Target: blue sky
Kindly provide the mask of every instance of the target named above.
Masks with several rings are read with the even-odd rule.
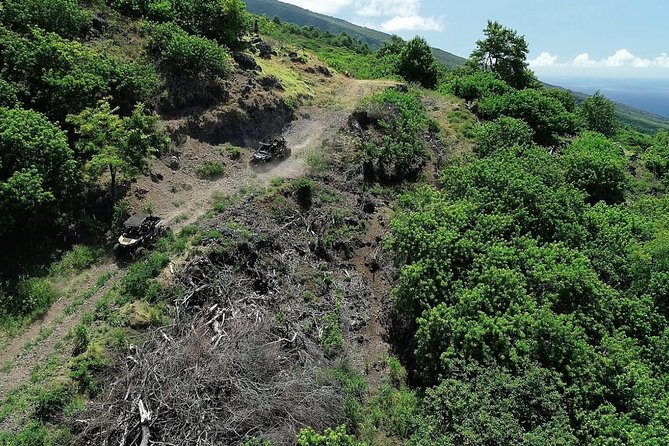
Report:
[[[532,67],[539,75],[560,75],[669,77],[669,0],[456,0],[281,0],[315,11],[341,18],[362,25],[409,38],[417,34],[424,36],[432,45],[465,57],[471,52],[488,19],[497,20],[525,35],[530,47],[529,59]]]

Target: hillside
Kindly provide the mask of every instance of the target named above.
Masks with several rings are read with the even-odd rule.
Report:
[[[669,234],[669,133],[646,134],[618,126],[613,103],[598,95],[577,101],[569,92],[542,87],[525,71],[526,46],[513,30],[491,21],[478,48],[496,48],[494,58],[509,58],[513,70],[487,66],[487,54],[472,62],[471,70],[453,70],[443,77],[427,42],[419,37],[373,52],[358,40],[271,18],[248,16],[241,0],[114,1],[83,6],[76,0],[7,0],[0,15],[0,349],[0,446],[219,446],[542,446],[669,445]]]
[[[276,16],[282,20],[302,26],[312,26],[335,34],[345,33],[366,43],[373,49],[378,48],[380,44],[390,38],[390,35],[376,30],[356,25],[340,19],[312,12],[294,5],[285,3],[275,0],[244,0],[249,11],[255,14],[264,15],[270,18]],[[434,55],[441,63],[450,68],[456,67],[465,63],[465,59],[438,48],[432,48]]]

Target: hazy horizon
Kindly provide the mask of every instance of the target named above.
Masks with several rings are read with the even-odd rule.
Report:
[[[629,105],[633,107],[669,118],[669,79],[665,79],[638,77],[613,77],[578,75],[544,75],[538,77],[544,82],[586,94],[592,94],[599,90],[605,96],[615,101]]]

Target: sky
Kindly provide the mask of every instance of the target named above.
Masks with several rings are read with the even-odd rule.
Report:
[[[530,48],[528,58],[531,68],[540,76],[544,75],[669,78],[669,0],[401,0],[280,0],[298,6],[392,34],[397,34],[406,39],[419,35],[425,37],[431,45],[464,57],[471,53],[489,19],[496,20],[525,36]]]

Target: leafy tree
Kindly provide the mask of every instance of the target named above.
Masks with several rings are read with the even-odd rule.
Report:
[[[19,109],[0,108],[0,200],[3,210],[0,220],[0,234],[11,231],[21,219],[33,224],[39,220],[47,222],[53,210],[51,206],[78,189],[78,174],[73,152],[69,147],[64,133],[44,116],[34,111]]]
[[[25,107],[33,108],[45,114],[54,121],[63,122],[68,114],[76,114],[88,107],[93,107],[99,99],[111,95],[113,103],[129,112],[136,103],[150,99],[157,91],[159,80],[155,71],[149,66],[140,62],[122,62],[97,52],[78,42],[66,40],[53,33],[46,34],[40,31],[34,31],[30,39],[12,33],[0,31],[0,50],[4,63],[0,68],[0,75],[18,87],[17,96]]]
[[[399,55],[406,46],[406,42],[400,37],[396,35],[392,35],[389,39],[383,42],[379,47],[377,51],[377,57],[384,57],[388,56]]]
[[[432,88],[436,85],[438,73],[437,62],[433,55],[431,48],[423,38],[416,36],[405,44],[400,53],[398,69],[398,73],[409,82],[417,82],[427,88]]]
[[[477,47],[470,56],[469,65],[485,71],[493,72],[514,88],[521,89],[527,86],[530,82],[532,77],[528,72],[526,58],[528,51],[528,46],[523,36],[519,36],[516,31],[507,28],[495,21],[488,21],[488,25],[484,31],[486,38],[476,42]]]
[[[483,157],[491,155],[497,152],[516,147],[521,150],[530,147],[533,143],[534,133],[527,123],[519,119],[507,117],[501,117],[494,121],[480,125],[475,134],[475,151],[478,156]]]
[[[615,114],[615,105],[597,91],[594,95],[588,98],[582,103],[578,109],[579,116],[584,120],[587,129],[601,133],[607,137],[611,137],[615,135],[618,126]]]
[[[89,108],[77,115],[68,116],[68,122],[76,127],[76,132],[78,136],[77,149],[89,158],[85,168],[92,178],[97,178],[106,171],[110,177],[110,192],[113,204],[117,201],[117,183],[119,178],[130,178],[144,172],[147,167],[147,158],[165,148],[169,142],[167,135],[156,128],[158,116],[146,114],[142,103],[137,106],[131,116],[123,118],[116,114],[117,109],[112,109],[108,102],[102,100],[96,108]]]

